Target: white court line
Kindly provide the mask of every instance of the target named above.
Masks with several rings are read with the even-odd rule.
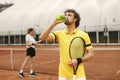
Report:
[[[46,61],[39,64],[40,65],[51,63],[56,62],[55,60],[50,60],[52,61]]]
[[[57,62],[54,60],[50,60],[52,61],[46,61],[41,63],[41,61],[39,64],[35,64],[34,66],[45,65],[47,64]],[[26,68],[29,68],[29,66],[26,66]]]
[[[120,50],[120,48],[92,48],[95,50]]]

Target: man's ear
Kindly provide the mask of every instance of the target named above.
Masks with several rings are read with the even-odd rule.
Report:
[[[75,22],[78,20],[75,18],[74,21]]]

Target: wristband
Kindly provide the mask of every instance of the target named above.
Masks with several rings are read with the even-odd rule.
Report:
[[[78,66],[82,61],[82,59],[80,58],[76,58],[76,59],[78,63]]]

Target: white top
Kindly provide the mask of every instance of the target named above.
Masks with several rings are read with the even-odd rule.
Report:
[[[29,34],[27,34],[26,37],[26,43],[27,41],[29,45],[30,44],[35,43],[35,40],[33,36]],[[33,45],[31,46],[26,46],[27,48],[31,47],[35,48],[35,46]]]

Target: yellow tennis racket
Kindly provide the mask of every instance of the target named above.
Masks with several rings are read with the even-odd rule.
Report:
[[[74,37],[71,41],[69,47],[69,55],[71,59],[73,59],[82,58],[85,52],[85,42],[83,38],[81,37]],[[77,64],[77,65],[73,67],[73,80],[76,80],[76,75],[79,64]]]

